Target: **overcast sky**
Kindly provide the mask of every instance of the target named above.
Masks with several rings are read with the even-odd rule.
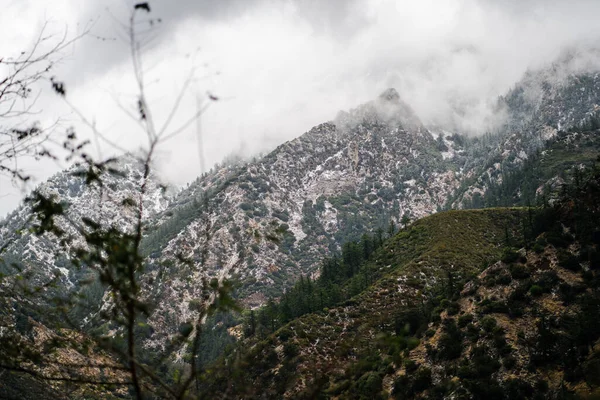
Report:
[[[371,99],[388,87],[394,87],[425,122],[453,121],[476,132],[489,114],[489,105],[515,83],[527,69],[547,65],[569,46],[594,43],[600,36],[600,1],[506,0],[193,0],[150,0],[152,11],[138,29],[150,30],[144,55],[149,96],[159,127],[164,120],[186,78],[193,70],[195,79],[189,87],[173,127],[194,113],[197,93],[205,99],[209,91],[221,99],[211,104],[201,118],[205,165],[209,167],[231,153],[250,155],[269,150],[320,123],[333,119],[339,110],[351,108]],[[128,0],[83,1],[79,0],[4,0],[0,21],[0,58],[27,50],[45,22],[49,22],[47,33],[75,35],[91,23],[91,33],[68,48],[55,75],[66,84],[68,101],[111,140],[130,150],[144,145],[142,133],[120,108],[134,109],[135,102],[132,69],[124,29],[135,2]],[[161,147],[159,168],[167,181],[179,185],[193,180],[201,171],[195,126]],[[91,135],[72,108],[44,89],[37,106],[41,112],[36,118],[46,124],[60,117],[62,127],[73,125],[82,138]],[[22,197],[23,192],[0,179],[0,217],[15,207]],[[66,165],[51,163],[27,163],[27,168],[39,182]],[[93,142],[93,151],[105,157],[113,150]],[[464,114],[455,115],[458,107]],[[156,20],[151,27],[148,18]]]

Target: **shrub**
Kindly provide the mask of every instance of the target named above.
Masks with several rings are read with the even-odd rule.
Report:
[[[511,283],[512,279],[511,275],[507,274],[508,273],[503,273],[496,278],[496,284],[499,285],[507,285]]]
[[[406,373],[409,374],[415,372],[418,368],[419,367],[417,363],[414,361],[410,359],[406,359],[403,363],[406,370]]]
[[[432,384],[431,369],[423,367],[417,370],[412,377],[407,374],[400,376],[395,379],[392,394],[396,400],[411,399],[413,398],[419,393],[431,387]]]
[[[564,282],[559,285],[559,292],[561,299],[565,305],[569,305],[576,300],[578,294],[584,292],[586,288],[585,285],[581,284],[570,285]]]
[[[432,377],[430,368],[425,367],[419,368],[414,377],[414,381],[412,386],[413,392],[421,392],[427,389],[431,386],[432,382]]]
[[[404,399],[408,399],[413,395],[410,393],[411,383],[409,377],[406,375],[402,375],[395,378],[392,393],[395,399],[399,400]]]
[[[565,251],[561,251],[558,253],[558,257],[559,265],[563,268],[573,271],[577,271],[581,269],[580,263],[579,262],[577,258],[571,254]]]
[[[471,365],[477,378],[486,378],[490,376],[500,368],[500,362],[496,359],[491,357],[489,349],[485,346],[475,346],[472,350]]]
[[[418,338],[412,337],[407,340],[407,348],[409,351],[414,349],[415,348],[420,344],[420,340]]]
[[[488,274],[483,281],[483,285],[486,287],[490,288],[495,286],[496,284],[496,279],[493,275],[489,274]]]
[[[284,328],[280,330],[277,335],[281,342],[286,342],[292,335],[292,331],[286,328]]]
[[[328,394],[335,396],[339,395],[351,388],[351,382],[348,380],[342,380],[342,381],[330,387],[326,392]]]
[[[504,334],[496,334],[493,340],[494,344],[497,349],[499,354],[503,356],[507,356],[511,353],[513,349],[512,348],[507,342],[505,338]]]
[[[473,323],[469,323],[466,327],[466,331],[465,335],[468,340],[473,343],[477,341],[479,339],[480,333],[479,329]]]
[[[507,264],[510,264],[516,262],[519,258],[519,253],[513,249],[508,247],[504,249],[501,259],[501,261]]]
[[[290,359],[293,358],[299,354],[299,350],[297,346],[290,342],[286,342],[288,343],[285,343],[283,348],[283,352],[286,358]]]
[[[544,292],[544,290],[541,286],[537,285],[533,285],[529,290],[529,292],[533,297],[537,297],[541,296]]]
[[[507,300],[508,314],[511,319],[512,318],[517,318],[523,316],[526,305],[524,302],[512,299]]]
[[[381,357],[378,355],[372,355],[366,357],[363,355],[356,364],[353,364],[347,372],[351,375],[356,379],[371,371],[377,370],[378,366],[382,363]]]
[[[529,272],[525,266],[516,264],[518,265],[511,265],[510,270],[511,275],[513,279],[519,280],[529,278],[530,275]]]
[[[460,307],[458,303],[459,302],[452,302],[448,305],[447,310],[448,315],[455,315],[460,311]]]
[[[479,306],[479,311],[484,314],[493,313],[509,313],[509,308],[506,302],[498,301],[493,301],[489,299],[484,299]]]
[[[565,248],[569,246],[573,241],[573,237],[569,234],[561,232],[552,231],[547,234],[546,238],[547,242],[557,248]]]
[[[416,309],[412,309],[398,313],[394,317],[394,329],[397,335],[412,335],[416,334],[420,327],[425,321],[425,316]]]
[[[583,364],[583,371],[586,381],[590,386],[595,387],[600,387],[600,359],[593,359],[588,361]]]
[[[516,364],[516,358],[510,354],[502,359],[502,363],[505,369],[509,370],[513,369]]]
[[[370,398],[380,393],[382,389],[382,377],[380,374],[373,372],[366,372],[356,383],[357,394]]]
[[[491,332],[496,328],[497,324],[496,320],[493,317],[489,316],[485,316],[480,322],[480,324],[483,330],[487,332]]]
[[[464,314],[458,318],[458,326],[462,328],[463,328],[473,321],[473,315],[471,314]]]
[[[535,284],[541,287],[546,292],[550,292],[553,288],[560,280],[556,272],[554,271],[547,271],[542,274],[537,280]]]
[[[536,393],[540,394],[540,395],[545,393],[548,391],[549,387],[548,382],[542,379],[539,379],[535,384],[534,386]]]
[[[527,382],[523,380],[517,378],[513,378],[505,381],[505,392],[509,399],[519,399],[530,398],[534,394],[534,390],[532,386]]]
[[[532,248],[535,253],[540,254],[545,250],[545,246],[540,243],[536,242]]]

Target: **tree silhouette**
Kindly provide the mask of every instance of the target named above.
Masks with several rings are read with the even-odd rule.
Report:
[[[50,82],[55,91],[65,94],[65,89],[61,83],[54,80],[52,75],[55,67],[63,58],[63,51],[70,45],[89,33],[89,26],[76,36],[70,37],[66,30],[61,38],[48,33],[48,23],[45,23],[40,30],[31,48],[13,57],[8,56],[0,57],[0,173],[13,179],[22,182],[30,179],[21,166],[22,160],[26,158],[55,157],[45,144],[55,135],[57,125],[43,126],[37,121],[32,121],[38,112],[36,105],[40,94],[39,83]]]
[[[83,287],[101,287],[108,300],[98,316],[113,328],[114,334],[106,335],[80,329],[80,321],[72,320],[70,311],[86,300],[76,295],[66,297],[47,290],[59,284],[57,279],[39,283],[15,262],[15,273],[0,276],[0,315],[11,319],[13,302],[29,303],[38,315],[53,313],[41,323],[22,315],[15,316],[18,323],[7,322],[0,351],[0,370],[26,374],[55,387],[58,382],[70,385],[86,385],[106,394],[123,386],[135,399],[154,398],[190,399],[205,373],[199,355],[204,320],[209,317],[238,308],[231,296],[232,284],[223,278],[200,278],[198,298],[190,301],[190,320],[179,327],[178,334],[168,340],[164,352],[151,358],[142,355],[140,338],[148,328],[146,322],[153,312],[143,292],[145,285],[152,284],[144,276],[146,261],[141,245],[146,225],[145,200],[148,195],[154,155],[161,144],[179,134],[194,123],[207,106],[198,108],[195,113],[174,127],[175,115],[192,79],[192,72],[186,80],[172,109],[160,127],[156,124],[146,92],[140,31],[141,13],[151,13],[148,2],[136,4],[132,10],[127,31],[131,53],[134,79],[138,90],[136,102],[138,116],[133,115],[146,139],[146,146],[138,156],[122,151],[135,161],[142,174],[132,197],[124,199],[119,206],[123,215],[133,215],[133,226],[121,228],[87,216],[78,220],[71,217],[59,199],[40,190],[34,191],[27,201],[34,215],[30,222],[32,234],[56,242],[71,261],[75,270],[89,271],[84,280],[77,283]],[[0,82],[0,105],[6,108],[0,115],[0,124],[13,116],[27,117],[30,108],[15,110],[11,104],[18,99],[27,99],[35,82],[46,79],[50,82],[52,90],[63,100],[96,136],[118,150],[123,150],[104,136],[69,100],[67,86],[57,78],[47,76],[53,65],[53,56],[72,41],[64,38],[48,52],[37,55],[37,47],[44,39],[42,33],[32,51],[17,59],[0,61],[11,68],[12,73]],[[16,160],[25,155],[56,157],[40,147],[47,136],[46,132],[34,123],[28,128],[7,128],[0,130],[0,171],[22,181],[27,180]],[[87,151],[89,141],[79,141],[74,131],[69,131],[63,145],[68,153],[67,159],[77,161],[80,166],[76,171],[88,188],[102,197],[104,181],[108,175],[121,173],[116,159],[94,160]],[[207,216],[211,206],[205,196],[199,199],[199,214],[206,246],[210,240],[211,222]],[[184,364],[169,377],[164,372],[165,361],[176,351],[185,351]],[[201,271],[206,258],[205,254],[198,262],[179,255],[179,261],[191,270]],[[74,363],[61,360],[67,352],[81,361]],[[47,339],[39,341],[40,331]]]

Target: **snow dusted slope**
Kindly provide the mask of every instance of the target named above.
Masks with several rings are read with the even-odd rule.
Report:
[[[159,347],[161,334],[169,335],[190,317],[188,302],[199,295],[198,283],[201,276],[234,277],[240,282],[239,295],[248,306],[262,305],[269,296],[277,296],[302,275],[317,273],[322,258],[339,249],[342,242],[359,238],[364,232],[386,229],[392,219],[397,225],[404,215],[414,219],[433,213],[446,203],[448,196],[458,187],[460,175],[450,157],[442,155],[437,141],[392,88],[375,100],[338,116],[335,121],[321,124],[298,138],[284,144],[263,158],[244,165],[224,168],[197,181],[175,198],[171,207],[161,215],[145,241],[145,247],[150,256],[149,276],[154,284],[148,296],[155,301],[157,311],[149,321],[155,333],[150,345]],[[174,261],[181,257],[191,260],[193,267]],[[206,204],[201,199],[204,194],[208,200]]]
[[[44,196],[56,198],[65,208],[65,216],[77,224],[84,216],[107,227],[116,227],[123,231],[131,230],[136,219],[136,211],[123,206],[123,201],[128,198],[139,200],[141,183],[143,178],[141,166],[133,157],[125,157],[109,164],[119,173],[105,173],[102,177],[103,186],[93,183],[86,186],[84,177],[77,175],[84,167],[75,166],[52,177],[37,188]],[[30,232],[32,211],[30,204],[25,203],[0,223],[0,247],[6,246],[6,252],[2,256],[6,265],[12,260],[17,261],[33,272],[36,280],[42,282],[58,275],[66,289],[76,285],[78,271],[72,269],[69,260],[68,247],[64,248],[59,245],[57,238],[51,235],[37,236]],[[144,218],[150,218],[167,207],[168,203],[164,188],[155,177],[150,177],[144,201]],[[74,245],[83,243],[77,231],[63,217],[57,217],[57,225],[75,239]]]
[[[449,204],[451,208],[467,208],[473,204],[473,200],[488,195],[491,187],[502,185],[503,176],[520,170],[528,159],[548,146],[548,141],[557,139],[560,132],[568,131],[586,124],[591,117],[597,117],[600,112],[600,72],[588,72],[576,74],[568,74],[570,60],[566,59],[540,71],[529,72],[505,97],[500,99],[500,105],[508,115],[507,123],[502,133],[488,140],[486,157],[478,160],[474,157],[469,157],[470,167],[461,188]],[[487,205],[501,205],[491,203]]]

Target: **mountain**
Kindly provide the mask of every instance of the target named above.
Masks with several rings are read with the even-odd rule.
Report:
[[[499,259],[503,242],[511,229],[514,237],[522,211],[509,209],[480,212],[450,213],[423,218],[443,210],[524,205],[556,200],[556,191],[567,179],[565,171],[592,164],[599,146],[597,130],[600,95],[600,74],[580,71],[573,73],[564,60],[546,69],[530,72],[509,93],[498,100],[497,111],[505,123],[495,132],[473,137],[426,127],[394,89],[385,90],[379,97],[318,126],[260,158],[217,167],[172,195],[151,175],[143,199],[144,218],[141,251],[146,258],[145,269],[140,275],[143,301],[149,305],[149,315],[140,322],[138,340],[149,360],[165,349],[168,342],[196,317],[195,304],[202,295],[202,281],[207,278],[230,278],[237,282],[234,294],[246,308],[256,309],[293,291],[297,282],[314,281],[322,274],[327,257],[367,243],[371,234],[381,242],[399,227],[408,228],[399,235],[411,245],[407,248],[391,239],[379,252],[368,271],[352,277],[339,291],[348,299],[358,293],[363,305],[349,304],[332,319],[345,330],[348,310],[356,321],[367,321],[375,309],[387,319],[396,306],[415,302],[438,282],[449,278],[445,271],[453,264],[452,278],[459,282],[482,273],[483,264]],[[3,296],[2,316],[9,327],[26,317],[40,323],[56,320],[50,301],[52,297],[80,296],[84,300],[68,314],[81,331],[96,335],[117,337],[122,333],[101,316],[111,308],[111,298],[91,268],[72,266],[74,247],[83,243],[76,226],[91,220],[127,233],[136,223],[136,212],[128,205],[139,198],[142,170],[134,158],[121,158],[102,173],[102,184],[86,185],[86,170],[79,166],[58,174],[38,188],[41,194],[57,198],[66,211],[56,224],[74,238],[74,246],[59,242],[52,234],[39,236],[31,232],[40,221],[34,220],[30,203],[24,204],[0,223],[1,274],[12,276],[23,269],[39,289],[40,300]],[[217,344],[203,343],[212,360],[239,336],[239,317],[218,316],[207,321],[206,337],[214,337]],[[399,290],[418,297],[386,297],[392,284],[407,281]],[[182,360],[186,352],[184,346],[172,352],[170,361]],[[348,358],[339,359],[340,365],[360,357],[350,351]],[[331,321],[318,313],[318,322],[325,325]],[[310,330],[326,337],[336,336],[314,328]],[[273,379],[261,372],[250,379]],[[274,362],[273,353],[264,354],[266,359]],[[279,394],[271,381],[264,384]],[[355,342],[340,344],[344,350]],[[389,268],[393,280],[385,278]],[[364,340],[377,339],[369,333]]]
[[[148,270],[154,285],[149,297],[155,301],[158,312],[148,320],[157,337],[148,342],[150,346],[160,346],[160,337],[171,334],[191,316],[187,311],[189,300],[199,296],[195,284],[201,276],[233,276],[240,284],[235,293],[248,308],[264,304],[269,297],[278,297],[302,276],[317,274],[322,258],[340,250],[342,243],[359,239],[365,232],[388,229],[391,221],[397,225],[436,212],[447,202],[449,196],[459,185],[461,173],[451,157],[458,149],[450,140],[441,149],[439,140],[429,132],[394,90],[390,89],[376,99],[349,112],[341,112],[335,120],[318,126],[296,139],[282,145],[260,159],[243,165],[224,168],[198,179],[174,199],[173,205],[159,216],[144,244],[151,261]],[[173,261],[182,257],[198,266],[190,269],[185,262]],[[164,318],[174,307],[180,311]],[[164,265],[168,265],[168,273],[164,273]]]
[[[189,199],[207,195],[213,241],[207,246],[212,253],[222,253],[219,257],[209,257],[208,268],[214,270],[235,268],[241,280],[246,283],[241,292],[250,304],[263,304],[267,295],[278,295],[301,275],[314,273],[322,256],[338,249],[342,241],[356,239],[366,230],[386,229],[391,218],[398,222],[404,214],[417,218],[434,212],[445,203],[447,195],[457,183],[454,167],[437,148],[436,142],[394,90],[388,90],[376,100],[347,113],[341,113],[335,121],[319,125],[297,139],[284,144],[260,160],[216,172],[198,180],[178,197]],[[196,258],[204,245],[196,239],[202,226],[193,220],[180,230],[174,229],[165,236],[160,226],[148,241],[158,236],[163,241],[152,251],[161,253],[162,259],[171,258],[177,249],[186,249]],[[280,245],[254,239],[257,233],[262,237],[271,232],[279,233]],[[164,223],[172,225],[185,205],[177,205],[165,212],[176,214]]]
[[[393,399],[437,398],[485,399],[596,398],[600,392],[600,325],[596,319],[600,309],[600,241],[598,197],[600,193],[600,170],[596,166],[576,173],[563,187],[554,205],[537,208],[504,208],[442,212],[415,222],[388,241],[361,267],[361,271],[380,276],[376,282],[357,295],[330,308],[320,309],[284,324],[267,334],[251,335],[215,367],[219,372],[204,385],[202,398],[282,398]],[[315,281],[312,293],[332,290],[327,281]],[[305,291],[306,301],[310,301],[311,294]]]
[[[350,382],[357,382],[371,368],[372,358],[380,359],[383,355],[378,348],[379,343],[383,344],[396,328],[403,329],[404,323],[398,320],[407,309],[426,307],[425,302],[434,286],[447,282],[451,270],[456,284],[476,272],[483,263],[489,263],[501,256],[506,226],[514,227],[521,210],[445,212],[418,220],[388,241],[362,268],[380,276],[376,283],[360,294],[333,308],[320,310],[292,321],[261,341],[247,343],[237,359],[233,376],[238,384],[233,387],[216,387],[217,393],[226,393],[230,388],[232,399],[237,396],[251,398],[260,396],[251,389],[256,388],[268,398],[283,397],[299,398],[310,397],[310,391],[317,388],[335,395],[339,391],[325,383],[332,377],[352,376],[344,390],[352,390]],[[395,345],[398,354],[408,345],[406,341]],[[214,379],[218,383],[225,383],[229,380]]]

